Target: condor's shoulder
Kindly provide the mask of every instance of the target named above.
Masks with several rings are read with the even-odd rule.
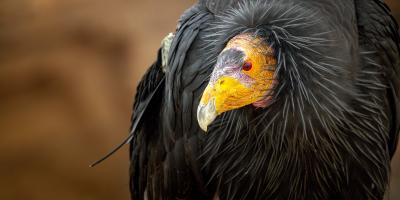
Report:
[[[390,155],[392,157],[396,149],[400,128],[400,56],[399,45],[400,39],[398,30],[399,28],[397,23],[393,16],[391,15],[389,7],[381,0],[356,0],[357,10],[357,22],[360,41],[360,44],[364,49],[375,53],[375,59],[383,69],[385,84],[388,88],[386,97],[389,107],[388,115],[390,119],[389,147]]]

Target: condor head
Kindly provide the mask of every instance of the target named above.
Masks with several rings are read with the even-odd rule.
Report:
[[[217,62],[211,75],[210,81],[203,94],[198,107],[197,114],[198,121],[201,128],[206,131],[209,124],[213,122],[217,116],[227,111],[243,107],[251,104],[256,107],[266,107],[270,104],[272,91],[276,81],[274,76],[276,65],[276,61],[273,50],[262,38],[253,34],[243,33],[232,38],[227,44],[218,57]]]

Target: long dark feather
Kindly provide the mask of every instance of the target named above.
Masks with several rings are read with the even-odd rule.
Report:
[[[155,103],[144,117],[131,142],[131,191],[134,199],[212,199],[217,193],[220,199],[287,199],[292,200],[335,199],[382,199],[388,182],[390,161],[396,147],[400,125],[399,78],[400,68],[398,27],[383,2],[376,0],[202,0],[183,14],[170,50],[168,69],[165,74],[165,88],[153,98]],[[258,109],[248,106],[221,114],[211,126],[205,135],[197,125],[195,114],[200,97],[209,79],[218,55],[231,38],[242,33],[250,33],[263,38],[274,50],[278,64],[275,72],[278,83],[272,94],[273,102],[268,108]],[[143,85],[154,83],[146,75]]]

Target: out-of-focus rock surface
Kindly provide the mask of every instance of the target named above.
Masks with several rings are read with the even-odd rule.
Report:
[[[0,200],[48,200],[52,199],[65,200],[92,200],[129,199],[128,174],[128,149],[124,148],[107,161],[95,168],[88,168],[89,164],[99,158],[121,141],[127,135],[130,121],[131,103],[135,87],[139,78],[147,67],[154,59],[161,40],[168,32],[174,31],[177,20],[181,13],[195,1],[187,0],[170,0],[166,1],[154,0],[56,0],[1,0],[0,5]]]
[[[0,5],[0,200],[27,200],[90,200],[129,199],[128,184],[128,149],[124,148],[103,164],[95,168],[88,168],[89,164],[106,153],[127,135],[133,94],[135,86],[147,67],[154,59],[161,40],[168,32],[174,31],[177,19],[184,10],[192,4],[195,0],[110,0],[1,0]],[[393,161],[392,185],[390,194],[393,200],[400,199],[400,152]],[[396,0],[389,1],[396,17],[400,19],[400,2]]]

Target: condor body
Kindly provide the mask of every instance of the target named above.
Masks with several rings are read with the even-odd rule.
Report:
[[[197,3],[183,14],[170,44],[160,49],[157,60],[149,69],[138,86],[132,116],[131,167],[130,178],[132,199],[235,199],[319,200],[356,199],[382,199],[387,186],[390,172],[390,159],[394,155],[399,129],[399,73],[400,68],[398,27],[386,5],[379,0],[204,0]]]

